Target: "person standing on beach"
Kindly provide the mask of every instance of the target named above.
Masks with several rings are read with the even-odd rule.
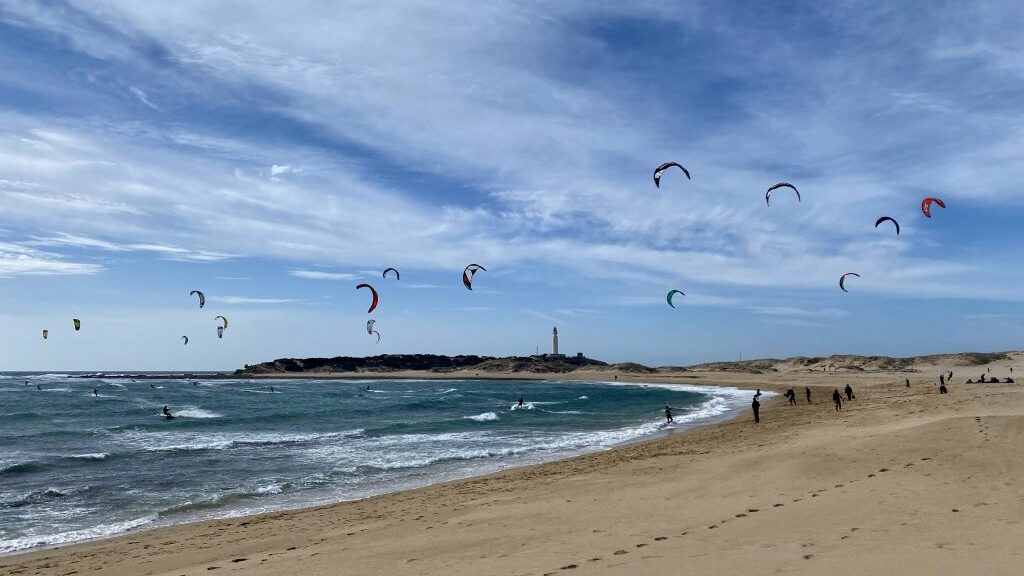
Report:
[[[945,379],[944,375],[940,374],[940,386],[944,386],[945,384]]]
[[[796,404],[795,393],[793,389],[791,388],[786,391],[785,395],[789,401],[789,405],[794,405]]]
[[[911,387],[910,384],[909,378],[906,378],[905,383],[906,381],[906,387],[909,388]]]
[[[835,405],[835,411],[837,412],[841,411],[842,403],[842,397],[837,389],[835,389],[832,398]]]
[[[807,401],[808,404],[812,403],[811,400],[811,390],[809,387],[805,387],[805,393]]]
[[[758,400],[758,396],[760,395],[760,391],[758,389],[758,394],[754,396],[753,400],[751,405],[755,420],[755,424],[759,423],[759,412],[760,404]]]
[[[848,401],[850,401],[855,398],[852,387],[848,384],[846,384],[844,391]]]
[[[664,411],[665,411],[666,423],[670,423],[674,422],[671,410],[673,409],[668,405],[666,405]],[[522,405],[521,400],[520,398],[520,406]]]

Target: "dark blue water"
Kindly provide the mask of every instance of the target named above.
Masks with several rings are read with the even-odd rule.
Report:
[[[0,375],[0,552],[111,535],[134,528],[297,507],[351,499],[597,450],[719,417],[747,401],[748,393],[737,390],[666,385],[615,385],[611,383],[462,380],[273,380],[86,380],[53,375]],[[677,425],[666,429],[661,411],[666,403],[676,407]],[[166,403],[178,418],[167,420],[160,413]],[[525,407],[513,406],[521,393]]]

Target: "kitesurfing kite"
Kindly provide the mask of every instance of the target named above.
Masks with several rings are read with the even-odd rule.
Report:
[[[383,277],[386,278],[389,271],[394,272],[396,279],[396,280],[400,280],[400,275],[398,271],[394,268],[388,268],[385,269],[383,273]]]
[[[205,302],[205,295],[202,291],[196,290],[192,290],[188,295],[198,295],[199,305],[200,309],[204,308]]]
[[[766,204],[770,206],[770,198],[774,190],[785,187],[791,188],[796,194],[798,201],[801,201],[801,197],[799,192],[796,187],[789,183],[784,182],[780,182],[769,187],[767,191],[765,196],[766,200]]]
[[[184,335],[180,336],[183,340],[183,345],[187,345],[189,341],[188,337]]]
[[[464,285],[467,289],[472,290],[472,281],[474,276],[477,271],[481,270],[486,271],[486,268],[477,264],[470,264],[465,268],[463,273],[462,280]]]
[[[677,289],[673,289],[668,292],[666,297],[668,305],[674,308],[675,307],[672,301],[674,295],[678,293],[679,294],[686,295],[682,291]]]
[[[896,232],[898,236],[900,233],[900,225],[896,220],[892,218],[887,216],[883,216],[878,219],[875,224],[876,229],[883,221],[888,221],[892,222],[895,226]]]
[[[368,334],[376,334],[377,337],[376,344],[379,344],[381,338],[379,332],[374,329],[375,320],[371,319],[367,321],[366,327]]]
[[[363,283],[356,286],[356,289],[367,288],[371,291],[372,296],[372,300],[369,308],[367,312],[371,314],[377,306],[379,301],[378,293],[371,285]]]
[[[48,339],[48,331],[47,329],[43,329],[42,332],[42,336],[44,340]]]
[[[925,217],[931,218],[931,206],[933,202],[943,208],[947,208],[945,204],[941,199],[934,197],[927,197],[922,200],[921,209]]]
[[[849,292],[845,288],[844,284],[846,277],[851,276],[855,276],[859,278],[860,276],[859,274],[850,272],[852,273],[846,273],[841,276],[839,282],[840,288],[845,292]]]
[[[671,167],[678,167],[684,173],[688,180],[691,179],[689,171],[681,165],[675,162],[666,162],[656,168],[653,176],[656,187],[660,188],[660,180],[663,172]]]
[[[225,330],[228,326],[228,320],[225,316],[217,315],[219,316],[215,316],[215,320],[219,319],[223,320],[223,325],[220,327]]]
[[[81,323],[80,319],[74,318],[73,321],[75,331],[79,331],[81,327]]]

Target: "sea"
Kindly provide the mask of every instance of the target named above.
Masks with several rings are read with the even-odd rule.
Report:
[[[730,417],[749,402],[750,391],[722,387],[587,381],[451,380],[181,379],[81,378],[73,374],[0,373],[0,554],[103,537],[137,529],[345,501],[602,450]],[[664,405],[674,407],[675,424],[665,424]],[[166,404],[175,418],[161,416]]]

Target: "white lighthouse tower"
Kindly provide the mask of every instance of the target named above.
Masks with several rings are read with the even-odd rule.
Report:
[[[552,356],[559,356],[558,345],[558,334],[557,327],[554,327],[552,334]]]

